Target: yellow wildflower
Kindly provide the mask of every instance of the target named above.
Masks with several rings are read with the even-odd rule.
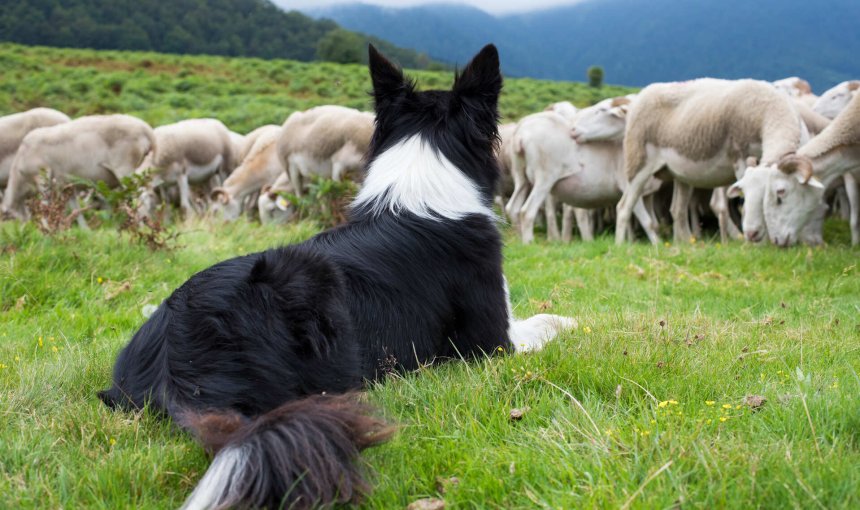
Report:
[[[726,409],[732,409],[732,405],[730,404],[725,404],[721,406],[723,407],[721,408]]]
[[[640,432],[640,436],[644,437],[650,435],[650,430],[642,430],[644,431]]]
[[[691,243],[689,244],[695,244],[697,240],[694,236],[692,237],[691,237],[689,242]]]
[[[583,330],[586,334],[591,333],[592,329],[588,326],[585,326],[583,329]]]
[[[6,369],[7,367],[8,366],[2,363],[0,363],[0,369]]]
[[[109,440],[109,444],[112,446],[116,444],[116,439],[112,437]]]
[[[606,435],[611,437],[613,434],[613,433],[612,429],[606,429],[605,432]]]
[[[832,385],[829,387],[832,389],[836,389],[840,386],[839,385],[838,381],[834,381]]]
[[[15,361],[18,362],[20,361],[20,357],[16,355],[14,358]]]
[[[98,277],[97,279],[97,283],[100,284],[101,284],[105,281],[104,280],[102,277]]]
[[[728,420],[728,417],[724,416],[722,416],[719,418],[720,422],[724,422]]]
[[[652,419],[650,420],[650,424],[652,424],[652,425],[656,424],[656,420]]]
[[[735,406],[735,409],[738,410],[742,408],[742,405],[739,404]]]
[[[668,400],[668,403],[672,405],[677,405],[678,403],[678,401],[674,400]]]
[[[667,242],[664,243],[665,248],[666,247],[670,247],[671,245],[671,243],[667,241]]]
[[[712,425],[712,419],[707,419],[706,424],[710,425],[711,423]]]
[[[58,352],[58,348],[56,346],[52,346],[51,348],[54,353]]]
[[[667,406],[669,402],[667,401],[662,401],[658,403],[658,407],[663,408],[667,407]]]
[[[711,400],[706,400],[705,403],[708,406],[713,406],[715,403],[715,401]]]
[[[38,338],[38,345],[39,347],[43,347],[43,339],[40,335]]]

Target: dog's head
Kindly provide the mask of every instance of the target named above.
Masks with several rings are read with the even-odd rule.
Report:
[[[500,175],[494,155],[498,139],[498,99],[503,82],[499,66],[499,55],[494,45],[486,45],[455,77],[452,89],[419,91],[412,80],[405,78],[401,70],[382,55],[371,45],[369,49],[369,67],[372,80],[376,114],[376,127],[368,154],[368,161],[372,162],[380,155],[397,144],[419,136],[424,143],[443,156],[468,177],[482,193],[490,196]]]

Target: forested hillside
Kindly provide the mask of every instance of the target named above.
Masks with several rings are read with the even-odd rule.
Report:
[[[327,60],[342,62],[362,62],[367,41],[372,41],[406,67],[425,68],[435,64],[429,58],[411,50],[399,48],[381,39],[340,29],[334,21],[316,20],[295,11],[284,12],[267,0],[29,0],[4,1],[0,12],[0,40],[35,45],[100,49],[138,50],[185,54],[206,54],[290,59],[302,61]]]

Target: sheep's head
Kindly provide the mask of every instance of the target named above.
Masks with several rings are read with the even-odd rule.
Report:
[[[624,136],[627,115],[631,101],[630,96],[625,96],[602,101],[590,107],[579,111],[570,134],[577,143],[585,143],[595,141],[621,141]]]
[[[755,243],[765,239],[767,232],[763,209],[764,198],[769,174],[778,170],[773,167],[759,166],[756,158],[750,157],[746,159],[743,177],[728,188],[726,195],[730,198],[743,197],[743,209],[742,230],[747,241]]]
[[[234,221],[239,218],[241,211],[241,207],[238,201],[223,187],[216,187],[210,194],[210,214],[214,217],[223,219],[225,221]]]
[[[791,154],[782,158],[776,166],[768,173],[763,202],[764,216],[771,242],[779,246],[789,246],[795,244],[801,237],[801,232],[821,211],[824,206],[823,200],[824,186],[813,174],[813,163],[808,157]]]
[[[817,99],[813,107],[816,112],[828,118],[832,119],[836,117],[860,91],[860,81],[855,80],[843,82],[836,86],[828,90]]]

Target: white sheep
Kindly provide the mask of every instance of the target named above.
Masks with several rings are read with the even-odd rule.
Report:
[[[301,196],[310,177],[317,176],[339,180],[351,172],[359,172],[363,166],[363,157],[368,148],[374,127],[374,114],[332,104],[313,108],[303,112],[296,112],[290,115],[282,127],[282,135],[278,143],[278,155],[283,166],[287,169],[290,181],[297,195]]]
[[[223,123],[217,119],[202,118],[184,120],[176,123],[160,126],[154,129],[156,144],[154,152],[143,161],[137,172],[153,172],[152,188],[178,186],[181,210],[187,216],[194,212],[191,197],[191,186],[204,187],[204,196],[208,191],[207,187],[211,179],[219,173],[226,176],[236,165],[236,147],[229,131]],[[153,193],[151,189],[143,192],[147,194]],[[147,199],[143,203],[151,203]]]
[[[10,171],[14,157],[23,139],[30,131],[42,127],[47,127],[67,122],[71,120],[68,116],[61,112],[48,108],[36,108],[27,111],[0,117],[0,192],[7,185]]]
[[[765,164],[774,163],[787,154],[794,153],[808,134],[792,101],[769,83],[751,80],[730,81],[713,79],[702,79],[689,82],[654,84],[643,89],[631,106],[626,128],[624,145],[626,174],[630,183],[617,207],[616,242],[623,243],[628,229],[633,207],[651,177],[672,178],[675,184],[672,205],[674,239],[684,242],[690,238],[688,214],[690,196],[694,188],[715,189],[730,185],[747,170],[746,157],[760,157]],[[729,221],[728,210],[717,210],[721,232],[727,232]],[[725,203],[725,198],[719,195],[714,203]]]
[[[280,126],[271,125],[254,132],[255,143],[239,166],[230,175],[222,185],[212,190],[210,197],[212,202],[210,213],[227,221],[232,221],[238,218],[242,212],[245,199],[260,191],[262,187],[273,182],[285,169],[278,155],[277,147],[283,131]]]
[[[23,205],[23,199],[35,189],[41,170],[45,169],[58,182],[69,182],[72,177],[95,181],[102,181],[111,186],[116,186],[122,178],[131,175],[155,146],[155,136],[150,126],[140,119],[126,115],[115,114],[82,117],[65,123],[33,130],[24,137],[13,162],[2,206],[2,212],[20,217],[26,215]]]
[[[763,207],[768,233],[773,243],[780,246],[792,245],[803,239],[802,232],[812,222],[820,219],[824,207],[823,195],[826,185],[847,172],[860,169],[860,95],[856,95],[826,129],[797,150],[796,154],[789,154],[775,164],[756,169],[759,178],[754,183],[744,178],[737,183],[745,192],[754,186],[764,189]],[[852,244],[860,244],[860,222],[854,210],[851,217]]]
[[[860,94],[860,80],[852,80],[843,82],[828,90],[819,97],[812,108],[818,113],[828,118],[833,119],[845,108],[852,98]]]

